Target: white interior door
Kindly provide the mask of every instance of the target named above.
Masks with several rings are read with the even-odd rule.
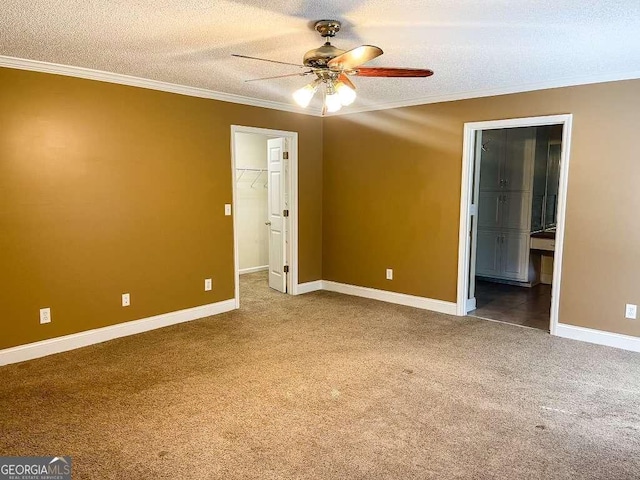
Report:
[[[284,216],[285,204],[285,167],[283,159],[285,150],[285,138],[277,138],[268,140],[268,219],[267,224],[269,228],[269,287],[282,292],[286,292],[287,277],[285,273],[286,257],[286,220]]]

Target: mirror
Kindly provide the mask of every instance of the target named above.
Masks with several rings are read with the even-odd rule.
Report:
[[[559,171],[560,167],[562,127],[558,126],[538,127],[536,137],[536,146],[532,195],[531,232],[551,231],[555,229],[556,224],[559,182]]]
[[[559,183],[559,175],[561,152],[561,142],[550,142],[547,166],[545,203],[544,218],[544,230],[548,230],[556,227],[557,215],[557,210]]]

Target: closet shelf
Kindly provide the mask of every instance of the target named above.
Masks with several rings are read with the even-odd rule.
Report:
[[[241,167],[237,167],[235,172],[240,172],[240,175],[236,178],[236,182],[239,182],[246,172],[252,172],[257,174],[251,184],[251,188],[253,188],[255,184],[261,176],[263,172],[264,174],[269,170],[265,168]],[[263,188],[267,188],[267,183],[265,183]]]

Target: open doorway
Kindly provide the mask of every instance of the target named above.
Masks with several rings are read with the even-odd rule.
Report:
[[[568,165],[571,115],[552,116],[465,124],[465,131],[458,295],[458,313],[555,332],[557,322]]]
[[[240,275],[252,275],[254,282],[263,280],[271,288],[282,293],[296,293],[297,279],[297,174],[297,133],[240,126],[232,126],[231,137],[233,184],[235,272],[236,276],[235,289],[236,306],[239,307],[239,290]]]

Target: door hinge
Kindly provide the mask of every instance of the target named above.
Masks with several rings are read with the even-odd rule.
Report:
[[[284,160],[288,160],[289,158],[289,152],[285,151],[284,153],[283,151],[283,158]]]
[[[290,210],[287,209],[283,210],[283,217],[289,217],[289,211]]]
[[[290,266],[286,265],[284,267],[284,273],[289,273],[289,267]]]

